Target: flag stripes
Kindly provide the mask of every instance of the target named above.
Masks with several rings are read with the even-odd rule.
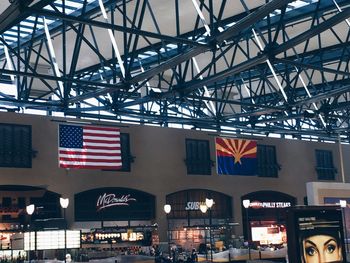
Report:
[[[86,126],[64,125],[60,125],[59,130],[59,166],[63,168],[92,169],[120,169],[122,166],[120,136],[120,131],[118,128]]]

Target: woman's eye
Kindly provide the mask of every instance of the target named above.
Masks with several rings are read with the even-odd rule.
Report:
[[[328,245],[327,246],[327,252],[329,253],[333,253],[334,252],[336,248],[335,245],[331,244],[330,244]]]
[[[312,247],[308,247],[307,249],[306,247],[306,254],[310,256],[314,256],[316,253],[316,249]]]

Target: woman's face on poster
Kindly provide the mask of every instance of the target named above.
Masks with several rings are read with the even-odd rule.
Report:
[[[330,235],[313,235],[303,240],[303,245],[304,263],[316,263],[337,262],[341,262],[342,258],[342,254],[340,245],[334,237]]]

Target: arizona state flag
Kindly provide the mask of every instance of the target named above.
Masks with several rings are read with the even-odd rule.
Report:
[[[234,139],[217,137],[216,142],[217,170],[218,174],[239,175],[257,175],[257,142],[250,140]]]

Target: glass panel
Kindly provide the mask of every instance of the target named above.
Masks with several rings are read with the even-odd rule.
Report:
[[[31,136],[31,126],[22,125],[0,124],[0,166],[3,167],[31,168],[32,155]]]
[[[275,146],[263,145],[258,145],[257,151],[258,169],[258,176],[263,177],[278,177],[278,172],[279,166],[277,162]]]
[[[317,150],[315,151],[316,155],[316,169],[319,181],[320,180],[334,180],[335,176],[336,170],[333,164],[333,161],[332,152],[327,150]]]
[[[210,175],[211,173],[211,162],[210,157],[209,142],[205,140],[198,140],[186,139],[186,159],[187,173],[189,174],[193,174]]]

